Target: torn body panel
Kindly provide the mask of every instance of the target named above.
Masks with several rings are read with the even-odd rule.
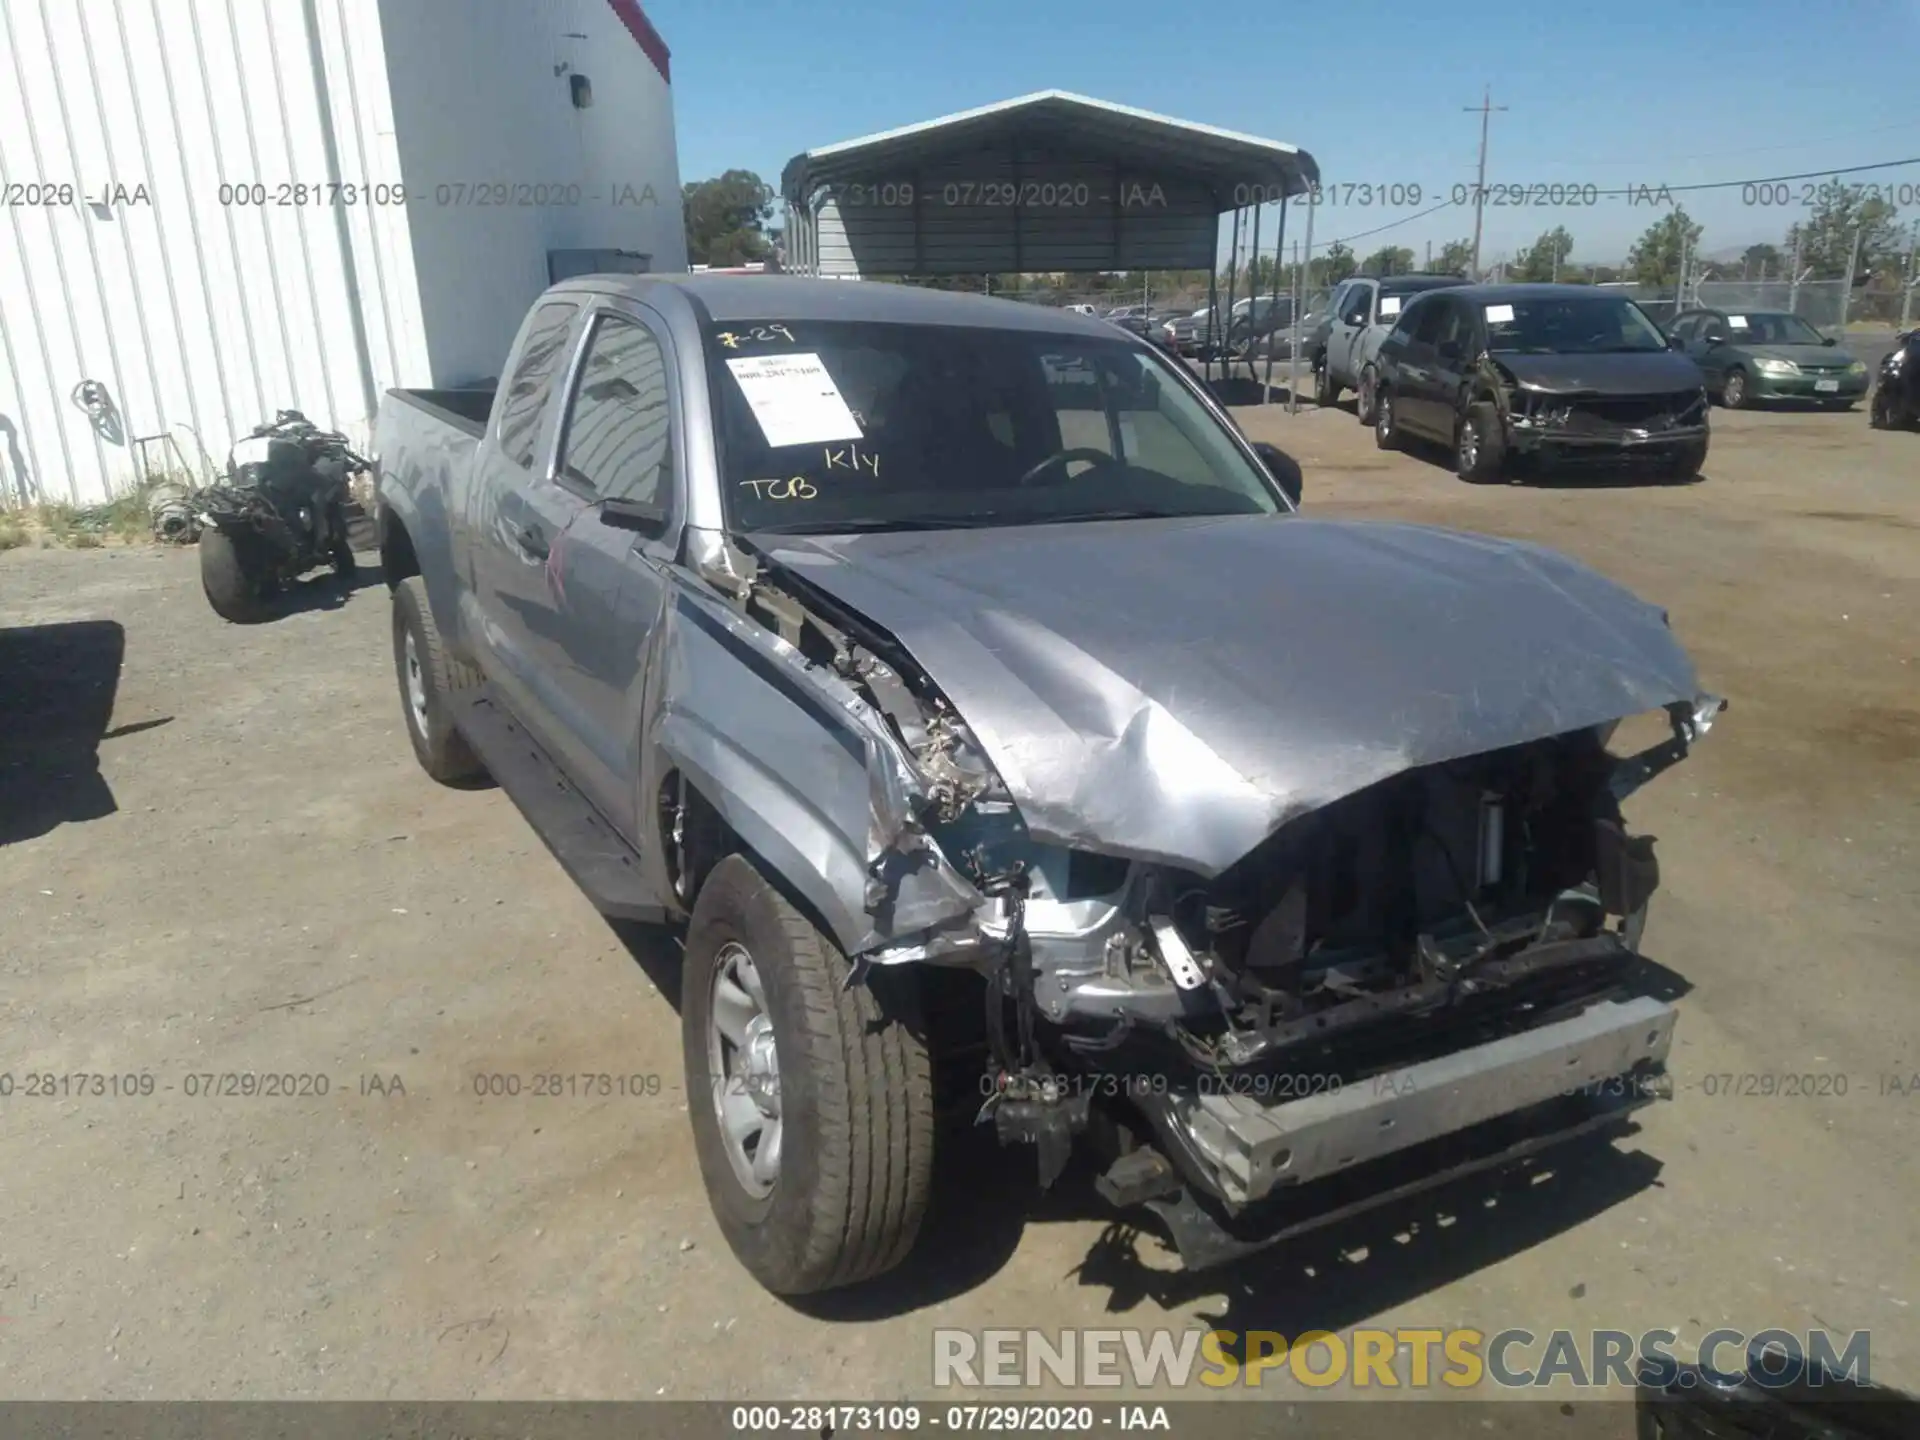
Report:
[[[1537,546],[1405,525],[1330,521],[1295,516],[1123,522],[809,539],[763,537],[770,558],[894,635],[974,730],[1035,840],[1218,874],[1292,819],[1404,770],[1590,726],[1694,697],[1697,679],[1659,611],[1582,566]]]
[[[987,903],[948,862],[915,817],[925,785],[906,754],[867,705],[840,676],[807,661],[794,645],[693,585],[681,584],[665,610],[650,727],[662,766],[682,772],[725,824],[808,900],[849,955],[862,955],[891,939],[939,930],[964,920]]]
[[[1649,391],[1598,384],[1598,378],[1567,370],[1569,362],[1645,357],[1503,356],[1482,355],[1477,368],[1477,392],[1491,397],[1500,415],[1508,450],[1522,456],[1548,451],[1560,459],[1599,458],[1705,443],[1709,433],[1708,398],[1696,375],[1675,372],[1669,388]]]

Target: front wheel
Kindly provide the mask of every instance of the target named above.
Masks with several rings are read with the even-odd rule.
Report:
[[[265,618],[268,612],[266,601],[269,586],[256,565],[249,567],[247,550],[233,537],[214,526],[202,530],[198,543],[200,568],[204,594],[215,613],[231,623],[255,623]]]
[[[1317,406],[1330,407],[1336,404],[1342,388],[1331,374],[1330,361],[1323,357],[1316,365],[1314,372],[1314,399]]]
[[[690,920],[682,981],[682,1034],[688,1102],[698,1160],[712,1210],[733,1253],[760,1284],[775,1295],[800,1295],[853,1284],[895,1268],[915,1243],[931,1187],[933,1144],[932,1084],[928,1056],[904,973],[878,966],[868,982],[847,987],[848,959],[749,860],[736,854],[718,863],[701,887]]]
[[[1750,400],[1750,395],[1747,378],[1744,371],[1736,368],[1728,371],[1723,380],[1721,390],[1721,402],[1727,409],[1734,410],[1745,408]]]
[[[1668,483],[1683,484],[1692,482],[1697,476],[1705,461],[1708,451],[1708,441],[1700,440],[1677,451],[1665,458],[1660,467],[1660,477]]]
[[[1473,483],[1488,483],[1502,479],[1505,460],[1505,446],[1498,415],[1492,405],[1482,402],[1471,406],[1461,421],[1456,442],[1456,473],[1463,479]]]
[[[1374,432],[1377,448],[1384,450],[1396,450],[1402,448],[1401,435],[1397,423],[1397,402],[1391,388],[1376,386],[1374,421]]]
[[[1356,395],[1356,414],[1359,422],[1363,425],[1373,425],[1376,400],[1377,378],[1373,366],[1368,366],[1362,372]]]

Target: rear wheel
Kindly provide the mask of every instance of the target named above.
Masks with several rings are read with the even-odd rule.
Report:
[[[248,565],[249,556],[244,542],[215,527],[202,529],[198,544],[200,567],[204,595],[217,615],[231,623],[253,623],[265,618],[268,612],[266,597],[271,591],[259,573],[258,564]]]
[[[1728,371],[1722,382],[1721,397],[1722,404],[1729,409],[1738,409],[1745,408],[1750,400],[1749,382],[1743,370],[1736,368]]]
[[[476,779],[485,773],[484,767],[450,719],[449,697],[457,691],[480,684],[478,671],[450,657],[438,632],[421,576],[403,579],[393,591],[392,626],[395,665],[407,731],[419,764],[428,775],[444,784]]]
[[[712,1210],[734,1254],[759,1283],[774,1294],[797,1295],[850,1285],[894,1269],[915,1243],[931,1187],[933,1144],[932,1081],[927,1051],[904,974],[883,967],[850,988],[845,955],[743,856],[721,860],[700,888],[689,924],[682,984],[682,1035],[688,1101],[697,1155]],[[889,1004],[875,990],[887,986]]]
[[[1456,443],[1456,472],[1461,478],[1473,483],[1488,483],[1502,479],[1505,463],[1505,446],[1498,415],[1491,404],[1480,402],[1471,406],[1460,422]]]
[[[350,583],[356,575],[357,564],[347,526],[347,518],[343,507],[336,507],[330,519],[333,537],[330,556],[335,576],[343,582]]]

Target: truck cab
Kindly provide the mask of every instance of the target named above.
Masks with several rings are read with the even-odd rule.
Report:
[[[1410,274],[1384,277],[1354,276],[1338,285],[1327,306],[1329,322],[1326,338],[1314,365],[1315,402],[1322,407],[1335,404],[1345,389],[1359,392],[1362,424],[1372,423],[1369,381],[1370,368],[1381,342],[1396,321],[1404,305],[1414,295],[1430,290],[1466,283],[1460,277]]]

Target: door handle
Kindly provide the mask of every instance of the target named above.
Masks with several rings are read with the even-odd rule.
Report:
[[[515,538],[520,549],[532,558],[543,560],[549,558],[549,547],[543,532],[538,525],[529,523],[518,532]]]

